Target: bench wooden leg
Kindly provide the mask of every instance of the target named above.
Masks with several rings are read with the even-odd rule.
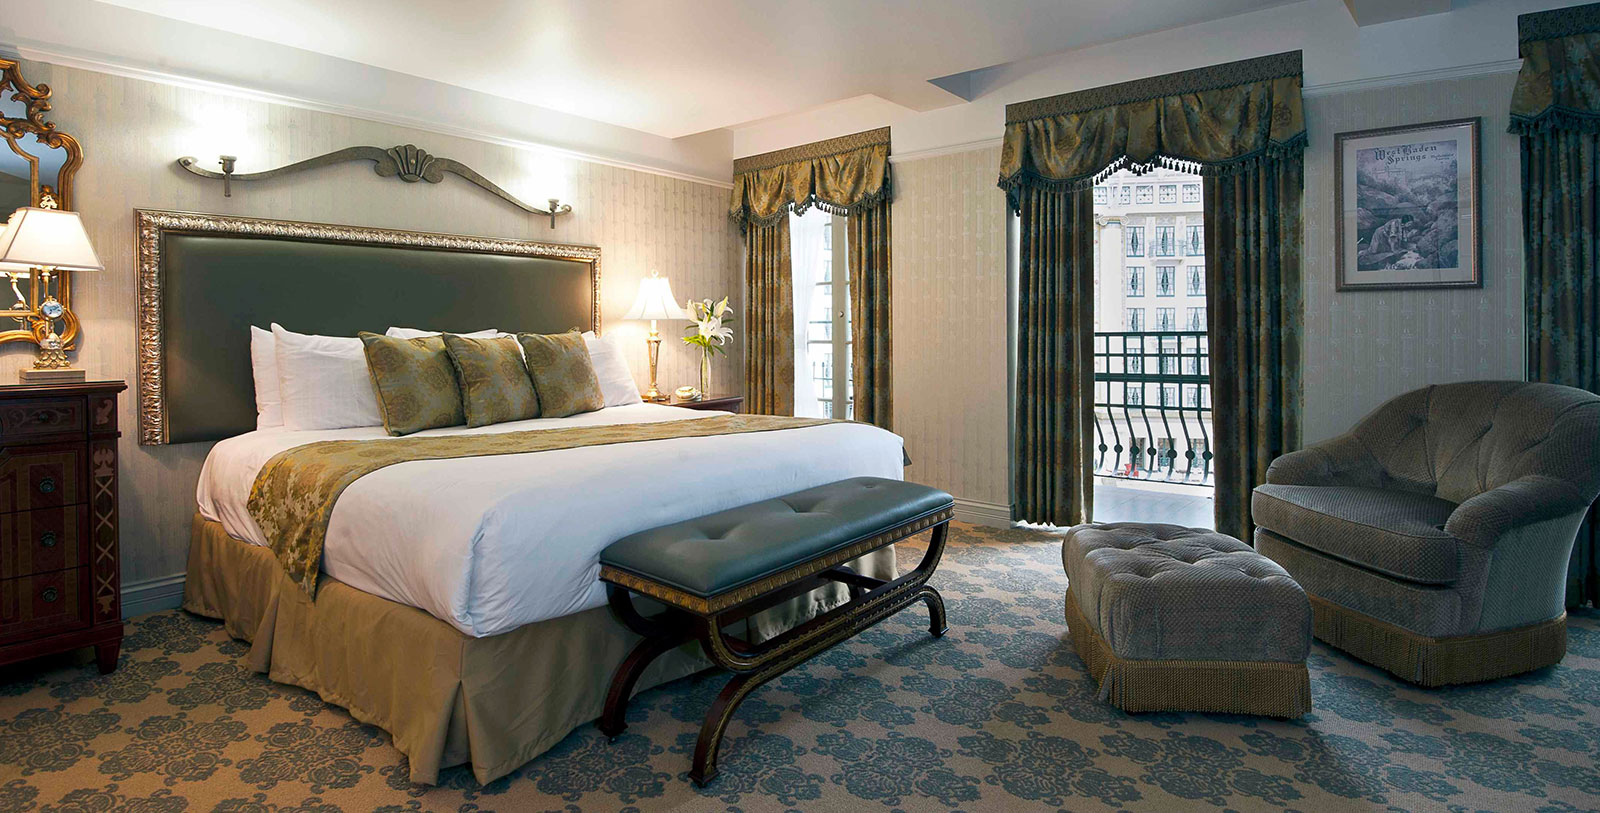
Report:
[[[626,708],[637,682],[649,665],[662,655],[694,639],[691,627],[685,623],[675,624],[663,616],[647,617],[638,612],[627,590],[608,584],[609,603],[614,615],[629,629],[643,636],[616,670],[608,692],[602,715],[596,723],[599,730],[613,740],[626,730]]]
[[[702,788],[717,776],[716,762],[722,738],[740,703],[756,688],[839,643],[849,639],[920,600],[930,609],[930,633],[938,638],[947,632],[947,618],[941,594],[926,583],[943,555],[948,532],[948,523],[935,526],[928,550],[918,568],[889,583],[866,578],[838,569],[836,579],[864,590],[858,597],[772,640],[747,651],[742,647],[733,647],[720,630],[729,614],[695,619],[696,634],[707,654],[719,665],[737,673],[717,696],[703,721],[689,777]],[[876,586],[866,590],[869,582],[876,582]]]
[[[638,643],[618,668],[609,689],[602,715],[597,722],[597,728],[609,738],[614,739],[626,730],[626,708],[637,682],[649,665],[663,654],[692,639],[687,635],[665,637],[645,638]]]

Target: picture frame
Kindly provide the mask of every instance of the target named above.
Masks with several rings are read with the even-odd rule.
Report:
[[[1335,134],[1336,290],[1343,291],[1482,287],[1480,154],[1481,118],[1475,117]]]

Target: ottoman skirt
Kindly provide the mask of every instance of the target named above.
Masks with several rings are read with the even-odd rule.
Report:
[[[1066,620],[1077,653],[1100,688],[1100,698],[1127,712],[1170,711],[1249,714],[1282,718],[1297,718],[1312,709],[1309,672],[1305,662],[1191,660],[1136,660],[1119,658],[1087,621],[1069,587],[1066,597]]]

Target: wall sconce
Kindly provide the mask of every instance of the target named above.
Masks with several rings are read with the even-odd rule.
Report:
[[[548,214],[550,221],[550,226],[553,230],[556,226],[556,220],[557,216],[571,213],[572,207],[568,204],[561,204],[557,198],[548,198],[548,212],[538,212],[541,214]]]
[[[372,146],[349,147],[276,168],[250,173],[235,173],[237,156],[218,155],[221,173],[198,166],[199,160],[191,155],[176,160],[179,167],[200,177],[223,180],[224,197],[231,197],[231,185],[233,181],[265,180],[307,170],[359,160],[374,161],[374,172],[381,177],[396,177],[407,183],[422,181],[434,184],[440,183],[448,171],[529,213],[549,217],[551,229],[555,228],[557,216],[572,213],[572,205],[561,203],[558,198],[548,198],[548,209],[542,209],[523,202],[470,168],[454,160],[433,155],[413,145],[403,145],[386,149]]]

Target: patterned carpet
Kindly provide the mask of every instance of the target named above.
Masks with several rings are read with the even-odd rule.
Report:
[[[684,778],[699,719],[724,679],[704,674],[651,691],[633,701],[630,732],[613,745],[587,726],[511,776],[481,788],[464,769],[450,770],[439,787],[410,787],[403,758],[380,730],[360,724],[307,692],[271,683],[240,665],[244,646],[225,637],[218,624],[174,611],[132,621],[121,668],[104,679],[86,661],[64,658],[0,671],[0,811],[136,811],[827,810],[1346,810],[1573,811],[1600,808],[1600,614],[1588,611],[1571,620],[1570,653],[1562,666],[1518,679],[1443,691],[1419,691],[1319,645],[1312,651],[1314,714],[1293,723],[1219,715],[1125,715],[1099,702],[1063,627],[1059,544],[1047,535],[961,526],[935,582],[948,599],[951,632],[943,641],[928,638],[920,605],[764,688],[745,703],[723,749],[722,775],[709,789],[695,790]]]

